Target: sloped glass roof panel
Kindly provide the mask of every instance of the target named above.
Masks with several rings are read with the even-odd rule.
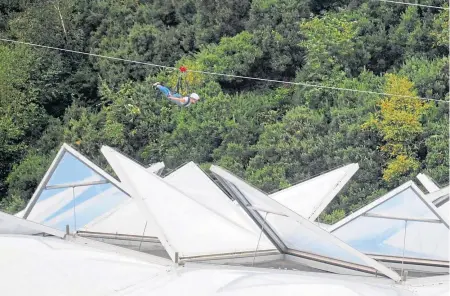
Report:
[[[288,248],[304,252],[311,254],[315,254],[339,260],[367,266],[367,264],[359,258],[345,250],[331,243],[327,238],[322,236],[314,230],[304,227],[300,224],[291,218],[268,213],[266,222],[272,227]],[[260,212],[261,216],[265,213]]]
[[[25,217],[29,220],[40,223],[61,230],[65,230],[67,224],[72,232],[74,232],[96,218],[111,210],[130,197],[120,188],[120,184],[105,172],[69,146],[63,145],[55,160],[33,196],[27,208],[30,207],[29,214]]]
[[[85,183],[99,181],[105,181],[105,178],[100,175],[93,170],[70,153],[65,152],[63,156],[47,184],[45,185],[49,186],[69,184],[78,183]]]
[[[154,221],[159,228],[158,237],[168,253],[173,260],[175,252],[179,253],[179,258],[217,254],[244,252],[250,252],[254,251],[259,238],[259,234],[248,230],[218,214],[171,185],[159,177],[146,171],[143,167],[114,150],[104,146],[102,152],[121,180],[124,183],[146,217]],[[267,240],[261,239],[259,250],[276,249],[273,245]]]
[[[402,256],[402,248],[397,248],[384,244],[385,240],[400,230],[404,229],[404,221],[399,220],[383,219],[361,216],[349,222],[345,227],[340,228],[333,232],[333,234],[353,247],[364,253],[369,254],[397,256]]]
[[[414,218],[412,217],[421,218],[436,219],[436,215],[428,208],[413,189],[409,187],[388,200],[368,211],[368,213],[381,215],[386,216],[407,217]]]
[[[339,192],[356,172],[358,168],[358,164],[350,164],[323,174],[300,183],[270,195],[273,199],[292,210],[303,217],[314,221],[331,201]]]
[[[449,230],[444,224],[426,223],[414,221],[408,221],[406,225],[406,237],[404,236],[405,231],[399,231],[384,241],[384,245],[399,250],[403,251],[403,247],[405,244],[405,249],[404,256],[411,258],[419,258],[448,261],[449,259]],[[400,253],[399,257],[402,257],[402,251]]]
[[[69,225],[71,229],[77,230],[97,217],[114,208],[124,201],[130,198],[112,184],[102,184],[100,185],[82,186],[84,187],[81,193],[77,193],[80,188],[74,188],[74,193],[75,199],[69,203],[61,207],[45,218],[42,222],[44,224],[59,229],[65,229],[65,225]]]
[[[337,237],[360,251],[369,254],[397,257],[403,257],[434,260],[448,260],[448,252],[443,250],[447,250],[449,229],[435,207],[424,199],[420,191],[411,181],[395,189],[332,226],[329,231]]]
[[[236,199],[240,199],[243,205],[248,208],[254,217],[261,216],[265,216],[264,212],[268,213],[268,217],[265,222],[269,228],[273,230],[277,236],[288,249],[286,252],[289,254],[290,249],[302,253],[309,253],[318,256],[323,260],[329,264],[334,264],[333,259],[339,260],[344,267],[346,263],[355,264],[364,267],[368,270],[378,271],[393,279],[398,281],[400,279],[398,274],[389,269],[337,239],[325,230],[317,226],[312,222],[300,216],[291,210],[285,207],[269,197],[262,192],[225,170],[216,166],[212,166],[211,171],[217,175],[226,188],[230,188],[230,193],[234,195]],[[310,260],[315,260],[313,256]]]

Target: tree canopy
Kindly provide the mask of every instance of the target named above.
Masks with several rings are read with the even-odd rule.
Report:
[[[0,207],[13,213],[27,202],[62,142],[68,143],[103,167],[108,165],[99,152],[101,145],[111,145],[145,164],[164,160],[169,171],[192,159],[206,169],[211,162],[225,167],[267,192],[278,190],[350,162],[359,162],[360,170],[320,219],[331,223],[421,172],[427,173],[442,186],[448,183],[449,162],[448,103],[409,98],[416,96],[449,101],[448,11],[429,8],[371,1],[265,0],[235,0],[207,1],[203,0],[153,1],[132,0],[0,1],[0,36],[26,42],[175,67],[185,65],[188,69],[392,94],[382,95],[260,81],[197,73],[186,73],[183,93],[195,92],[205,98],[191,108],[180,108],[161,98],[151,85],[158,80],[174,87],[180,73],[154,67],[65,52],[0,42]],[[444,0],[426,0],[425,4],[449,7]]]

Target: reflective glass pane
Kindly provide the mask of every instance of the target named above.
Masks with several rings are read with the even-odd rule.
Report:
[[[423,218],[436,219],[436,215],[432,212],[413,189],[409,187],[403,191],[379,205],[368,211],[368,213],[381,215],[388,216],[400,217],[419,218]]]
[[[98,185],[94,185],[63,189],[45,190],[42,192],[43,200],[39,199],[29,216],[28,219],[61,230],[65,230],[66,225],[69,225],[71,231],[79,229],[97,217],[109,211],[130,197],[128,196],[112,184],[102,184]]]
[[[384,241],[395,234],[403,231],[404,227],[404,221],[398,220],[375,218],[360,216],[334,231],[333,234],[351,246],[360,251],[367,254],[372,254],[394,256],[402,256],[402,248],[398,248],[384,244]]]
[[[400,231],[386,240],[384,245],[397,249],[403,250],[403,245],[405,245],[405,257],[419,258],[424,259],[444,260],[449,261],[449,230],[444,224],[428,223],[412,221],[408,221],[406,227],[406,239],[404,235],[405,231]]]
[[[105,179],[93,170],[71,154],[66,151],[58,164],[50,179],[47,184],[47,186],[86,182],[101,181]]]
[[[339,246],[332,243],[325,237],[319,234],[315,231],[307,228],[291,218],[274,214],[267,214],[267,224],[273,229],[288,248],[302,252],[323,256],[339,260],[353,263],[366,266],[367,264],[359,258]],[[261,216],[264,217],[265,213],[261,213]]]
[[[368,266],[359,256],[341,247],[334,241],[332,235],[305,219],[300,217],[296,217],[303,220],[303,224],[299,223],[292,217],[286,217],[291,215],[287,209],[263,193],[234,176],[228,175],[223,181],[230,186],[237,189],[253,207],[273,211],[267,215],[267,223],[288,248],[301,252],[305,252],[361,265]],[[265,216],[265,212],[261,211],[258,215]],[[286,214],[286,216],[276,215],[279,213]],[[353,250],[361,256],[365,256],[355,250]]]

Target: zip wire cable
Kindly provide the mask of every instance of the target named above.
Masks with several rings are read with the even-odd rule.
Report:
[[[423,97],[404,95],[395,94],[371,91],[353,89],[347,88],[337,87],[299,82],[294,82],[269,79],[246,76],[228,74],[196,70],[186,70],[186,72],[217,76],[238,78],[250,80],[269,82],[278,83],[301,86],[335,90],[378,95],[385,96],[390,96],[402,98],[418,99],[426,101],[433,101],[450,103],[450,101],[439,99],[435,99]],[[156,67],[163,69],[168,69],[176,71],[179,69],[174,67],[139,61],[102,55],[67,49],[49,46],[26,42],[8,39],[4,38],[0,38],[0,41],[31,46],[36,47],[61,51],[102,58],[130,63],[139,64],[147,66]]]
[[[407,2],[398,1],[386,0],[372,0],[370,1],[379,2],[383,2],[390,3],[407,5],[412,6],[416,6],[430,8],[445,10],[449,10],[449,8],[440,6],[435,6],[422,4]]]

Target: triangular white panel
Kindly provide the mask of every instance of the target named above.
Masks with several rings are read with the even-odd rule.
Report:
[[[39,223],[61,230],[65,230],[67,224],[72,232],[82,227],[96,218],[111,210],[129,198],[122,187],[120,183],[82,155],[69,146],[64,144],[26,207],[24,217],[29,220]]]
[[[434,260],[443,260],[448,261],[448,237],[449,233],[448,222],[439,213],[436,207],[427,201],[420,189],[412,182],[407,182],[337,223],[328,230],[342,240],[364,253],[377,255]]]
[[[374,273],[378,271],[397,281],[400,279],[399,275],[391,270],[339,240],[325,230],[317,226],[312,222],[302,217],[269,197],[265,194],[229,172],[217,166],[212,166],[210,170],[214,173],[228,190],[248,208],[254,218],[263,217],[268,229],[272,232],[271,236],[273,240],[282,244],[280,246],[284,252],[290,255],[305,257],[311,260],[320,260],[330,267],[338,261],[341,266],[348,266],[348,269],[358,269],[362,271]],[[324,269],[323,265],[320,267],[316,265],[314,267]]]
[[[308,219],[314,221],[357,171],[359,166],[355,163],[331,171],[305,181],[293,186],[270,195],[274,199],[303,217]]]
[[[172,259],[176,261],[177,257],[181,258],[195,256],[241,252],[254,251],[258,241],[259,235],[232,222],[175,188],[159,177],[149,173],[141,166],[109,147],[103,147],[102,152],[121,180],[126,186],[147,219],[153,221],[159,230],[159,239]],[[274,249],[272,245],[262,240],[259,246],[260,250]]]
[[[260,231],[255,224],[241,208],[238,204],[232,202],[224,192],[193,162],[189,162],[176,170],[164,178],[164,180],[190,197],[194,199],[212,211],[236,224],[249,230],[258,232]]]

